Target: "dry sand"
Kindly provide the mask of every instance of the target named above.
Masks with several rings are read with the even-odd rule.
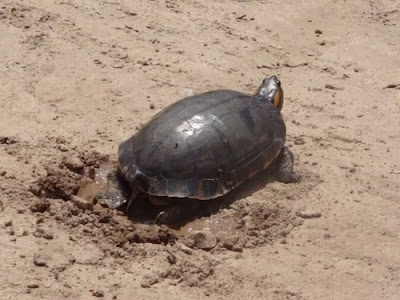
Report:
[[[400,6],[398,0],[225,1],[156,1],[2,0],[0,6],[0,299],[171,299],[400,299],[400,157]],[[300,183],[287,185],[258,179],[234,192],[235,201],[212,217],[229,217],[238,223],[238,236],[220,237],[217,246],[208,251],[189,247],[169,229],[156,227],[139,228],[124,217],[97,205],[88,211],[78,208],[68,200],[77,190],[80,176],[65,167],[64,157],[78,157],[85,169],[95,168],[105,157],[114,162],[118,144],[135,132],[157,112],[184,96],[220,88],[252,92],[265,76],[279,75],[286,95],[283,113],[288,127],[288,143],[296,157],[295,171],[303,178]],[[40,178],[45,177],[50,199],[39,199],[31,192]],[[297,214],[302,211],[320,214],[320,218],[304,218]]]

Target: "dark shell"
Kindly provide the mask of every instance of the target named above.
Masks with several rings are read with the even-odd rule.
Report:
[[[211,199],[225,194],[267,167],[277,157],[284,145],[286,132],[285,125],[279,110],[270,103],[257,96],[252,96],[230,90],[219,90],[205,93],[183,99],[168,107],[157,115],[138,132],[119,146],[119,162],[122,173],[129,182],[148,194],[159,196],[180,197],[186,197],[200,199]]]

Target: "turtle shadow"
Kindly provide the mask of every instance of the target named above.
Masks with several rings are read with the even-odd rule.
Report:
[[[187,198],[168,198],[168,206],[156,206],[150,203],[149,196],[140,192],[128,210],[126,203],[117,209],[124,211],[128,218],[135,223],[148,224],[153,224],[162,211],[172,214],[171,218],[162,223],[173,229],[177,229],[196,219],[213,215],[224,209],[226,209],[239,200],[250,196],[264,188],[270,183],[277,181],[276,172],[276,166],[272,165],[271,167],[261,172],[243,183],[236,188],[224,195],[215,199],[205,200],[199,200]],[[129,189],[129,187],[124,188]]]
[[[192,221],[197,218],[205,217],[209,217],[215,214],[224,209],[228,209],[236,202],[240,200],[251,196],[255,193],[264,188],[269,184],[273,182],[277,181],[275,174],[269,170],[265,170],[255,176],[251,179],[243,183],[236,188],[224,195],[220,197],[206,201],[202,201],[190,199],[187,200],[192,201],[196,201],[200,202],[197,211],[193,214],[184,219],[173,227],[179,227],[183,226],[187,223]]]

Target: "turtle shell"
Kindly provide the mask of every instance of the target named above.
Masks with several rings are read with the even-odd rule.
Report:
[[[119,146],[119,161],[121,173],[130,184],[151,195],[175,197],[185,197],[205,200],[222,196],[242,183],[268,167],[281,151],[285,143],[286,128],[279,109],[258,95],[253,96],[230,90],[218,90],[189,97],[181,100],[163,110],[134,135]]]

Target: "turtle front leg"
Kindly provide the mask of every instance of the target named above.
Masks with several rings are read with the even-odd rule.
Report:
[[[289,148],[285,146],[282,150],[278,158],[277,180],[284,183],[295,183],[300,181],[300,177],[297,173],[296,175],[293,170],[294,166],[294,157],[293,153],[289,150]]]

